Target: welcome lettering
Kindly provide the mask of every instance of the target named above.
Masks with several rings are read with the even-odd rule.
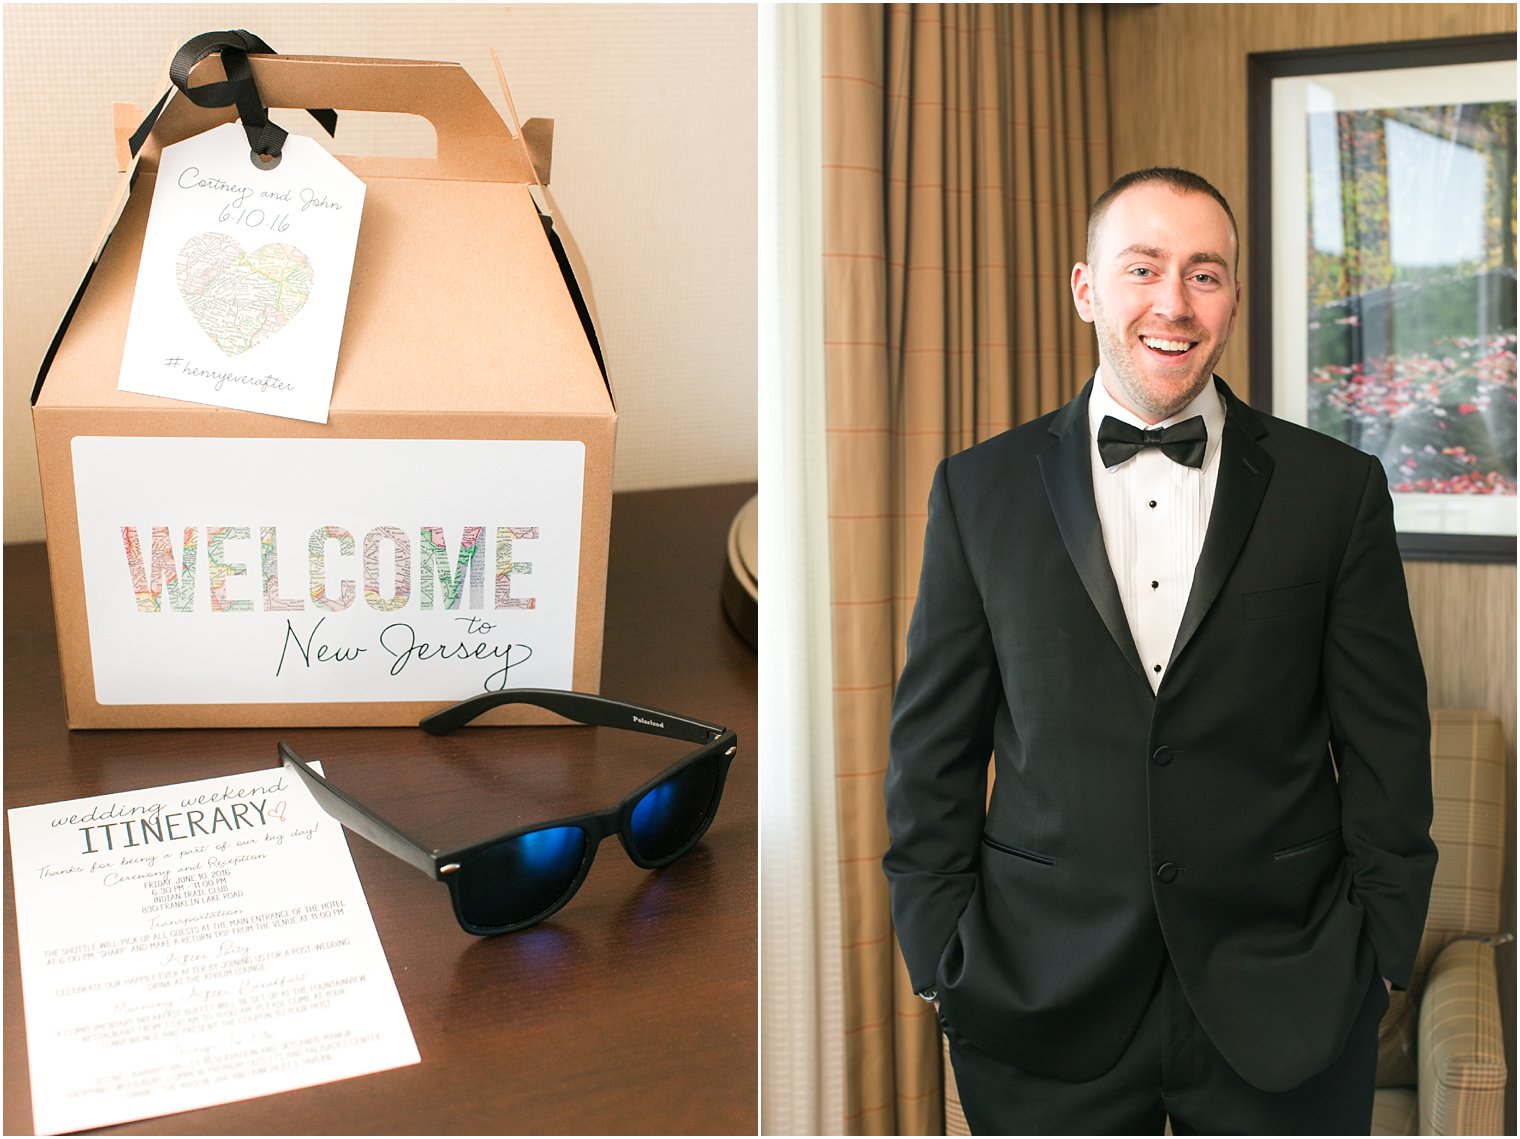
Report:
[[[170,526],[152,526],[146,556],[138,527],[120,527],[129,584],[139,613],[161,613],[166,599],[170,612],[192,613],[199,604],[216,613],[250,612],[283,613],[312,609],[333,614],[351,608],[362,594],[364,604],[376,612],[391,613],[407,608],[415,595],[420,610],[536,609],[536,597],[520,595],[522,578],[533,573],[532,561],[519,560],[515,544],[540,538],[537,526],[464,527],[452,556],[443,526],[423,525],[413,535],[396,526],[375,526],[358,539],[345,527],[330,525],[316,528],[303,540],[308,589],[295,596],[285,596],[278,572],[280,561],[277,526],[262,526],[255,530],[247,526],[205,526],[206,590],[197,591],[200,533],[196,527],[185,527],[176,558]],[[249,565],[258,565],[258,601],[229,594],[229,584],[249,575]],[[494,552],[494,587],[487,593],[485,577]],[[494,551],[488,550],[487,534],[494,535]]]

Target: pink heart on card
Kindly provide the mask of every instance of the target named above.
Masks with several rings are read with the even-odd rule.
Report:
[[[191,237],[181,249],[176,266],[180,291],[192,316],[223,353],[230,357],[239,355],[283,329],[305,306],[313,284],[314,269],[304,253],[291,244],[271,242],[248,254],[234,237],[209,231]]]

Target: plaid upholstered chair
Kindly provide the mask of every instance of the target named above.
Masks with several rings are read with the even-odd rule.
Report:
[[[1380,1028],[1380,1057],[1372,1134],[1377,1135],[1493,1135],[1502,1132],[1506,1072],[1494,946],[1501,940],[1501,886],[1505,846],[1505,742],[1499,719],[1482,712],[1440,709],[1432,713],[1432,757],[1435,810],[1432,833],[1440,852],[1428,918],[1409,992],[1395,993]],[[946,1135],[968,1135],[946,1049],[944,1053]]]
[[[1505,742],[1499,721],[1488,713],[1460,710],[1433,711],[1432,763],[1435,810],[1432,833],[1440,853],[1426,926],[1409,992],[1395,994],[1380,1027],[1380,1052],[1373,1135],[1494,1135],[1503,1132],[1506,1071],[1494,948],[1501,937],[1501,885],[1506,844]]]

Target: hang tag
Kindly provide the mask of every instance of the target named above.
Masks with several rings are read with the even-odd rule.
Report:
[[[327,422],[365,193],[364,183],[315,141],[294,134],[285,141],[278,163],[267,169],[255,164],[242,126],[226,124],[163,149],[147,225],[118,386],[120,390],[322,423]]]

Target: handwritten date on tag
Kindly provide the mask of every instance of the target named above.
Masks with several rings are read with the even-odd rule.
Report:
[[[316,142],[298,135],[287,138],[280,164],[270,170],[253,166],[241,127],[229,123],[164,149],[154,188],[118,387],[123,390],[316,422],[327,421],[364,198],[364,184]]]

